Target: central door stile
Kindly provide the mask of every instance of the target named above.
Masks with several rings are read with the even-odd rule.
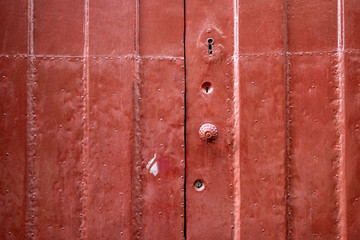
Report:
[[[209,239],[232,239],[234,229],[234,213],[233,204],[234,200],[233,179],[234,170],[233,163],[234,155],[233,150],[234,122],[233,91],[234,81],[233,77],[234,69],[233,59],[234,47],[234,32],[233,3],[225,3],[220,0],[216,0],[207,5],[192,1],[187,1],[185,11],[185,29],[186,37],[185,41],[186,83],[186,200],[186,238],[190,240]]]

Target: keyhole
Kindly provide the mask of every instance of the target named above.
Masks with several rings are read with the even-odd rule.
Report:
[[[203,93],[208,94],[210,94],[213,90],[213,88],[211,82],[204,82],[201,87],[203,92]]]
[[[210,39],[207,39],[208,47],[208,52],[209,56],[212,56],[213,55],[213,51],[212,47],[213,43],[213,39],[212,38],[208,38]]]

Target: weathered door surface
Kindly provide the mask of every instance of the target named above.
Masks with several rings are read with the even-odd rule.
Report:
[[[118,0],[0,0],[0,239],[144,239],[235,240],[262,239],[275,240],[331,239],[360,240],[360,33],[360,4],[355,0],[286,0],[282,1],[256,0],[136,0],[132,1]]]

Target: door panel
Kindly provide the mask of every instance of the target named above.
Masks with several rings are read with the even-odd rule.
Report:
[[[360,69],[360,38],[359,31],[357,31],[357,26],[360,20],[360,6],[356,0],[349,0],[343,5],[344,33],[344,53],[343,57],[344,65],[344,75],[345,81],[344,85],[345,105],[345,138],[346,148],[344,153],[346,162],[344,171],[346,175],[345,179],[346,203],[346,212],[347,232],[347,236],[349,240],[354,240],[360,238],[360,167],[360,131],[360,113],[358,110],[360,106],[360,79],[359,75]]]
[[[337,1],[318,2],[314,1],[299,2],[291,1],[288,5],[288,47],[289,51],[288,64],[288,79],[289,123],[288,128],[289,134],[288,167],[288,235],[296,239],[320,238],[321,239],[342,237],[344,233],[341,224],[338,224],[342,214],[339,206],[339,202],[343,196],[341,183],[342,179],[341,168],[343,161],[339,159],[345,146],[342,140],[343,130],[340,124],[342,116],[343,107],[340,102],[341,94],[338,90],[343,80],[339,74],[342,69],[336,51],[338,47],[338,33],[340,26],[337,26]]]
[[[236,31],[238,31],[238,47],[240,56],[244,54],[262,54],[278,53],[284,51],[284,16],[286,9],[284,11],[284,5],[283,1],[272,1],[262,0],[252,1],[238,0],[237,12],[234,14],[238,19],[238,25]]]
[[[27,1],[19,0],[12,1],[0,1],[0,47],[0,54],[8,55],[13,54],[26,54],[28,49],[28,36],[27,32],[28,26],[28,21],[27,17],[28,5]]]
[[[139,43],[138,52],[142,57],[149,56],[155,57],[156,56],[178,57],[183,58],[184,54],[184,47],[183,43],[184,33],[184,2],[180,0],[169,1],[165,0],[141,0],[138,4],[138,26],[139,35],[137,40]]]
[[[285,181],[285,156],[286,152],[285,137],[285,112],[284,55],[280,53],[271,53],[259,54],[258,53],[239,55],[240,89],[240,179],[241,198],[240,223],[241,237],[251,239],[261,235],[261,239],[285,239],[286,233],[286,206],[284,197]]]
[[[27,148],[27,101],[28,97],[27,84],[27,76],[28,60],[26,56],[27,50],[27,1],[14,0],[16,1],[0,1],[0,109],[0,216],[0,239],[25,239],[26,203],[26,178],[25,174],[26,170]]]
[[[139,228],[140,239],[182,239],[184,226],[184,189],[183,191],[184,179],[184,115],[179,113],[179,111],[184,112],[184,104],[183,59],[154,57],[154,59],[150,58],[142,58],[140,64],[139,99],[140,119],[139,123],[140,135],[139,143],[141,150],[140,154],[141,164],[140,178],[141,182],[141,189],[134,189],[139,196],[139,206],[141,217],[141,224]]]
[[[87,174],[86,212],[87,220],[86,226],[87,230],[87,235],[89,239],[117,238],[120,236],[128,237],[132,235],[132,228],[130,220],[132,216],[132,161],[133,153],[132,149],[133,143],[133,123],[134,119],[133,112],[133,72],[134,60],[121,56],[120,58],[114,57],[104,57],[94,56],[89,59],[89,74],[88,127],[88,154],[86,170]]]
[[[240,148],[239,159],[234,160],[240,162],[240,189],[241,195],[240,200],[240,239],[286,239],[286,230],[287,226],[286,215],[286,203],[284,197],[286,186],[285,176],[286,172],[286,97],[285,64],[286,58],[284,46],[286,39],[284,32],[284,7],[282,1],[262,1],[239,1],[239,9],[238,13],[239,23],[238,27],[239,40],[238,44],[239,50],[239,102],[240,108],[238,117],[240,126],[239,130],[240,140],[237,144]]]
[[[43,239],[69,236],[74,237],[80,237],[79,229],[81,224],[81,194],[79,188],[82,177],[82,168],[80,160],[82,152],[83,131],[82,126],[82,101],[81,97],[82,91],[82,62],[78,59],[43,58],[34,60],[34,67],[36,71],[33,89],[33,115],[34,152],[33,163],[34,170],[33,181],[30,191],[32,191],[30,201],[32,202],[30,212],[37,217],[32,222],[34,230],[30,235],[35,234]]]
[[[133,236],[132,220],[133,216],[133,188],[132,184],[134,151],[134,76],[134,60],[133,55],[135,47],[135,23],[136,5],[134,1],[130,2],[110,0],[104,1],[93,1],[85,2],[84,9],[89,24],[84,26],[86,31],[84,42],[84,50],[87,54],[84,71],[87,84],[85,91],[88,95],[86,106],[87,115],[85,125],[88,141],[85,141],[84,153],[85,187],[83,206],[83,211],[86,215],[86,222],[82,225],[87,229],[83,234],[84,238],[91,239],[116,239],[120,238],[129,239]]]
[[[101,0],[103,1],[88,1],[88,18],[89,23],[88,28],[89,52],[91,56],[111,56],[115,57],[120,56],[131,55],[134,53],[135,29],[136,1]]]
[[[330,237],[336,235],[336,224],[339,196],[336,190],[338,181],[336,177],[338,173],[335,167],[338,154],[336,147],[339,135],[335,116],[332,114],[338,110],[335,88],[338,84],[333,70],[336,63],[336,56],[318,56],[314,54],[310,56],[293,55],[288,59],[292,64],[290,68],[291,81],[290,86],[290,136],[298,136],[291,139],[290,171],[291,177],[289,199],[289,204],[291,216],[290,228],[292,235],[296,238],[311,238],[318,235]],[[308,169],[314,170],[309,173]]]
[[[135,49],[135,84],[134,88],[135,114],[135,157],[133,177],[134,215],[137,222],[134,226],[134,234],[137,239],[183,239],[184,233],[184,170],[185,166],[184,153],[184,58],[183,36],[184,30],[183,1],[151,0],[138,1],[137,23],[136,27],[137,35]]]
[[[15,54],[8,42],[16,39],[18,44],[22,38],[7,33],[7,27],[3,26],[1,30],[4,51],[2,69],[3,75],[10,80],[2,81],[2,114],[9,116],[9,121],[1,121],[2,129],[13,125],[17,131],[12,138],[0,137],[5,147],[0,158],[4,169],[12,169],[7,175],[1,175],[1,194],[2,208],[18,210],[1,210],[1,236],[5,239],[21,238],[35,239],[119,239],[183,239],[184,231],[184,94],[183,1],[169,3],[148,1],[128,3],[116,1],[81,1],[74,3],[67,1],[57,4],[53,1],[28,0],[27,13],[19,4],[13,19],[26,37],[28,51],[26,55],[20,44]],[[13,96],[17,98],[18,112],[9,102]],[[18,143],[16,161],[9,163],[10,158],[15,160],[14,143]],[[14,6],[7,4],[9,13],[14,13]],[[16,184],[5,179],[17,177]],[[149,164],[155,153],[157,158]],[[15,19],[19,14],[25,19]],[[25,120],[26,110],[29,114]],[[10,62],[8,54],[12,54]]]
[[[70,0],[66,0],[59,2],[55,0],[31,0],[29,2],[32,7],[33,13],[31,16],[33,17],[32,22],[34,28],[31,31],[33,42],[29,44],[34,46],[32,46],[35,55],[52,55],[75,56],[82,56],[84,49],[84,24],[85,16],[84,12],[85,0],[74,1]]]
[[[26,119],[27,109],[27,80],[26,82],[28,60],[23,56],[14,57],[0,56],[0,110],[1,114],[0,129],[0,169],[0,204],[0,239],[24,239],[25,235],[25,215],[26,207],[25,203],[26,197],[25,193],[26,189],[25,183],[26,179],[25,173],[26,169],[27,137],[26,133],[27,129],[27,123]]]
[[[346,70],[345,74],[346,82],[345,88],[346,94],[345,102],[346,106],[345,109],[346,127],[345,131],[346,135],[345,139],[347,146],[345,154],[346,158],[346,191],[347,195],[346,204],[347,208],[346,213],[348,239],[354,240],[359,238],[360,234],[360,189],[360,160],[359,162],[360,155],[359,148],[360,139],[359,129],[360,121],[359,110],[360,104],[359,100],[360,96],[359,90],[360,84],[359,72],[360,66],[360,53],[358,52],[345,53],[345,66]]]

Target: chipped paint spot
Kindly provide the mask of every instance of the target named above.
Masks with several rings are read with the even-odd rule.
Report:
[[[157,162],[156,161],[153,165],[151,164],[155,161],[156,157],[156,153],[155,153],[153,158],[149,161],[146,167],[148,170],[150,167],[150,173],[151,173],[155,176],[157,175],[159,171]]]

